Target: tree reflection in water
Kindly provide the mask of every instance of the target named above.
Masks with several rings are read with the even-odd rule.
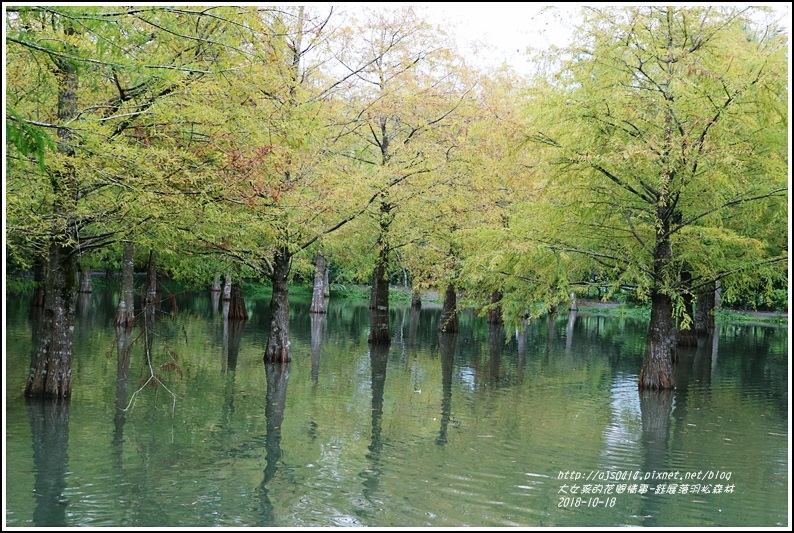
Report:
[[[259,500],[259,521],[258,526],[266,527],[275,525],[274,507],[270,499],[268,485],[274,478],[278,470],[283,452],[281,448],[282,426],[284,415],[290,363],[265,364],[267,385],[265,415],[266,413],[266,434],[265,438],[266,460],[263,480],[259,486],[258,494]]]
[[[439,434],[435,441],[437,445],[444,446],[447,442],[447,429],[451,415],[452,372],[453,371],[454,357],[457,344],[457,333],[449,333],[439,332],[439,341],[441,357],[442,377],[442,402],[441,425]]]
[[[69,399],[45,399],[27,397],[26,406],[31,429],[32,438],[34,473],[34,494],[36,501],[33,517],[34,525],[41,527],[66,527],[66,511],[68,503],[63,494],[67,484],[66,479],[68,461],[69,419]]]
[[[359,474],[364,479],[363,483],[364,487],[363,492],[365,498],[371,505],[378,505],[382,503],[378,497],[380,478],[382,473],[381,460],[382,444],[381,437],[385,381],[389,350],[389,346],[381,344],[370,344],[371,382],[372,399],[371,406],[371,440],[366,457],[369,461],[368,467]]]

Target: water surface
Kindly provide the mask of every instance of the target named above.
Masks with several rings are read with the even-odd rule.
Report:
[[[581,313],[534,320],[516,331],[490,325],[470,312],[460,312],[460,333],[438,335],[439,306],[392,307],[392,343],[387,349],[368,346],[369,311],[365,305],[331,299],[328,316],[312,316],[305,301],[291,300],[292,364],[266,368],[262,361],[269,319],[267,300],[247,300],[251,318],[245,324],[225,324],[221,307],[206,293],[185,294],[163,303],[147,332],[140,323],[128,336],[117,336],[112,320],[118,296],[99,290],[79,302],[73,362],[73,395],[68,405],[24,401],[23,393],[35,332],[27,298],[11,295],[6,301],[6,526],[165,526],[376,526],[447,527],[470,526],[788,526],[788,331],[781,327],[725,326],[699,346],[680,350],[676,371],[679,389],[667,394],[639,394],[637,384],[647,323]],[[144,360],[148,333],[153,373]]]

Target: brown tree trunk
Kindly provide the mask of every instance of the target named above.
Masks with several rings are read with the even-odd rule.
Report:
[[[310,313],[326,313],[327,309],[325,297],[326,288],[325,286],[327,267],[324,254],[321,251],[317,253],[315,264],[315,274],[312,298],[310,309]]]
[[[458,331],[458,321],[455,284],[449,283],[446,288],[442,311],[439,322],[439,331],[443,332],[452,333]]]
[[[62,243],[79,242],[71,224],[66,234],[57,226],[53,228],[51,239],[47,246],[47,255],[44,273],[44,303],[41,332],[32,357],[30,372],[25,391],[26,397],[68,398],[71,392],[71,362],[72,358],[76,300],[76,250],[70,245]],[[53,210],[56,215],[67,218],[74,216],[77,198],[76,170],[69,160],[75,153],[72,143],[73,132],[66,127],[57,127],[57,152],[65,156],[62,169],[53,171],[50,179],[53,186]],[[77,115],[77,102],[78,80],[75,64],[55,54],[52,58],[56,68],[55,74],[58,86],[57,105],[57,117],[60,124],[65,124]],[[69,26],[64,32],[69,35],[76,34],[75,30]]]
[[[276,252],[273,261],[273,270],[270,278],[272,283],[272,294],[270,308],[270,326],[268,339],[264,357],[265,363],[285,363],[291,361],[291,347],[289,325],[288,278],[291,258],[287,249],[283,247]]]
[[[82,266],[78,266],[79,274],[79,286],[78,293],[92,293],[92,278],[91,271]]]
[[[33,275],[34,289],[31,304],[33,308],[40,308],[44,307],[44,298],[46,279],[46,260],[38,257],[35,260],[33,267]]]
[[[418,291],[415,290],[412,292],[412,296],[411,307],[416,309],[420,309],[422,305],[421,296]]]
[[[134,325],[135,320],[134,299],[134,249],[132,243],[126,243],[123,249],[122,268],[122,280],[121,295],[115,321],[115,326],[130,328]]]
[[[370,330],[368,341],[371,344],[389,344],[391,341],[389,315],[389,283],[387,271],[387,257],[388,251],[385,246],[381,246],[377,264],[373,278],[372,297],[374,306],[370,312]]]
[[[41,332],[32,358],[30,372],[25,391],[25,396],[36,397],[66,398],[71,394],[71,367],[76,300],[76,264],[72,250],[54,242],[50,246],[46,272],[45,304],[43,311]]]
[[[665,390],[675,388],[675,381],[672,369],[672,350],[676,341],[676,327],[673,316],[673,303],[671,297],[659,290],[672,260],[672,245],[670,241],[670,224],[674,214],[666,194],[659,193],[657,201],[656,210],[656,244],[653,251],[653,288],[651,292],[651,315],[644,356],[638,384],[639,389]],[[662,175],[663,183],[669,183],[670,175]]]
[[[639,389],[657,389],[662,390],[674,388],[675,384],[672,368],[672,349],[675,343],[675,326],[672,315],[673,307],[671,298],[667,295],[655,291],[652,295],[652,309],[643,362],[639,380]]]
[[[493,324],[502,324],[503,320],[502,309],[499,304],[488,311],[488,323]],[[491,294],[490,303],[493,304],[498,304],[501,300],[503,294],[499,291],[495,291]]]
[[[704,291],[699,294],[695,303],[694,328],[696,336],[706,336],[712,334],[715,329],[715,320],[714,313],[716,301],[716,288],[712,285],[709,289]]]
[[[242,292],[241,283],[239,282],[233,282],[231,288],[228,319],[231,320],[247,320],[248,316]]]

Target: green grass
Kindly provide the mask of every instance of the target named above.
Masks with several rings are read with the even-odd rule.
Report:
[[[784,325],[788,323],[788,317],[779,312],[774,315],[769,316],[765,315],[760,316],[756,315],[751,312],[745,312],[726,309],[720,309],[715,312],[715,322],[720,323],[760,323],[779,324]]]
[[[720,309],[715,312],[715,322],[723,324],[744,323],[757,323],[780,324],[784,325],[788,323],[788,319],[786,315],[782,313],[777,313],[773,316],[763,315],[759,316],[747,311],[742,311],[727,309]],[[607,307],[593,306],[588,306],[579,304],[579,311],[597,314],[606,316],[625,317],[650,320],[650,305],[640,306],[626,304],[620,304],[616,306]]]

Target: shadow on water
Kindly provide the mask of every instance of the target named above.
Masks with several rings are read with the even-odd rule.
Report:
[[[56,400],[32,398],[26,398],[26,407],[31,429],[32,439],[34,472],[34,495],[36,502],[33,514],[33,523],[40,527],[66,527],[66,514],[68,503],[63,493],[67,485],[66,480],[68,460],[69,420],[69,400]]]
[[[116,328],[117,352],[117,372],[114,423],[114,434],[112,442],[114,446],[116,457],[120,464],[122,454],[123,434],[128,398],[128,382],[130,361],[133,343],[134,329],[122,326]]]
[[[452,373],[453,373],[454,357],[457,344],[457,333],[452,333],[438,332],[441,357],[442,377],[442,391],[441,424],[439,434],[435,441],[437,445],[444,446],[447,442],[447,430],[451,415]]]
[[[642,434],[641,443],[643,450],[643,466],[642,471],[646,473],[665,472],[667,467],[668,438],[670,426],[673,402],[673,391],[655,391],[645,390],[639,392],[642,423]],[[642,495],[640,515],[642,519],[642,525],[652,527],[656,526],[660,516],[664,499],[664,494],[654,494],[655,488],[664,482],[657,480],[650,480],[645,482],[649,488],[648,492]]]
[[[378,497],[380,480],[383,470],[381,462],[381,455],[383,446],[381,437],[385,381],[389,351],[389,346],[380,344],[370,344],[371,386],[372,397],[371,404],[371,439],[368,452],[365,456],[370,464],[358,475],[363,478],[363,494],[367,502],[374,507],[380,506],[382,502]],[[358,514],[364,514],[360,510]]]
[[[267,385],[265,415],[266,413],[266,434],[265,438],[266,462],[263,479],[258,489],[259,505],[258,521],[256,525],[260,527],[271,527],[275,525],[275,518],[274,507],[270,499],[268,485],[277,474],[283,452],[281,448],[282,426],[285,408],[290,363],[284,364],[265,364]]]
[[[327,317],[326,313],[311,313],[310,319],[311,337],[311,371],[312,391],[315,391],[318,383],[319,377],[320,356],[321,354]]]
[[[500,372],[501,372],[500,363],[502,353],[502,349],[504,345],[504,328],[502,323],[488,323],[488,338],[489,360],[488,372],[489,376],[489,381],[495,385],[498,385],[501,377]]]

